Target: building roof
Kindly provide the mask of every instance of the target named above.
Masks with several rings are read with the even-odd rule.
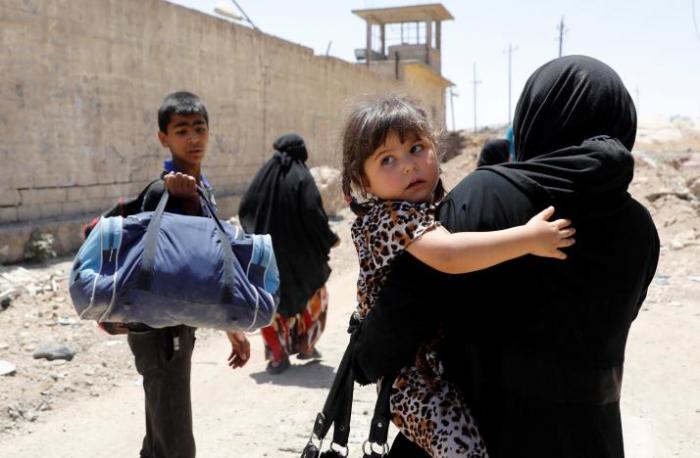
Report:
[[[407,22],[417,22],[429,20],[437,21],[452,20],[454,19],[450,12],[441,4],[437,3],[435,4],[430,4],[385,8],[354,10],[351,12],[360,17],[366,21],[376,24],[383,24]]]

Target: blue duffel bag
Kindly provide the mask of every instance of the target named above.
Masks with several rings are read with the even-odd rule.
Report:
[[[268,325],[276,312],[278,303],[279,275],[270,236],[247,234],[239,227],[220,221],[200,189],[200,195],[209,217],[191,216],[164,212],[169,195],[165,191],[155,211],[132,215],[101,218],[81,247],[74,261],[69,280],[69,288],[74,307],[81,318],[94,320],[100,323],[141,323],[157,328],[183,324],[196,327],[214,328],[226,331],[250,331]]]

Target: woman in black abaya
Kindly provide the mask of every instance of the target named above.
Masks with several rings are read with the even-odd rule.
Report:
[[[331,271],[328,262],[329,250],[339,242],[337,235],[331,231],[318,189],[306,165],[308,154],[303,139],[297,134],[287,134],[278,138],[273,145],[275,152],[270,160],[259,171],[241,200],[239,218],[242,226],[247,232],[271,235],[280,274],[280,303],[278,312],[270,326],[262,329],[268,372],[277,374],[289,367],[289,355],[297,354],[300,359],[319,358],[321,354],[314,348],[325,327],[328,298],[325,285]]]
[[[373,311],[365,320],[355,351],[356,372],[367,381],[385,375],[408,362],[428,330],[425,321],[415,319],[427,306],[443,311],[445,377],[461,386],[492,458],[537,457],[554,458],[620,458],[624,456],[619,404],[626,339],[656,269],[659,252],[658,234],[647,210],[627,193],[635,165],[631,152],[636,134],[636,115],[632,100],[618,75],[604,63],[586,56],[566,56],[543,65],[529,79],[519,100],[514,120],[516,162],[480,168],[461,181],[444,199],[438,210],[439,219],[450,232],[496,230],[521,224],[550,204],[558,210],[554,218],[570,218],[577,229],[577,243],[567,250],[568,258],[564,263],[527,256],[481,272],[448,278],[437,275],[407,255],[393,270]],[[405,294],[400,282],[409,283],[430,275],[443,284],[444,298]],[[390,455],[405,458],[426,456],[409,442],[399,436]]]

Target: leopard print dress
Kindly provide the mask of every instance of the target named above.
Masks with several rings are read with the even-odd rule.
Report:
[[[401,369],[392,386],[390,401],[393,422],[406,437],[417,444],[433,458],[454,458],[458,457],[481,458],[488,457],[484,443],[458,389],[442,378],[443,368],[436,353],[429,342],[418,352],[414,365]],[[365,215],[358,217],[351,228],[352,238],[358,253],[360,265],[357,293],[358,308],[356,313],[362,321],[374,304],[390,270],[392,261],[414,240],[440,225],[435,218],[435,209],[430,203],[414,203],[403,201],[383,201],[371,200],[369,210]]]

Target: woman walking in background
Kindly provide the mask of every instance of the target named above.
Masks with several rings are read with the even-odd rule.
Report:
[[[272,158],[258,172],[242,199],[238,214],[242,226],[247,232],[271,235],[280,273],[280,303],[278,312],[270,326],[262,329],[268,372],[277,375],[290,367],[289,356],[297,353],[299,359],[321,358],[315,346],[325,327],[328,299],[325,284],[331,271],[328,261],[329,250],[339,243],[339,239],[329,226],[318,189],[313,178],[306,165],[308,155],[303,138],[296,134],[287,134],[278,138],[273,145],[275,152]]]

